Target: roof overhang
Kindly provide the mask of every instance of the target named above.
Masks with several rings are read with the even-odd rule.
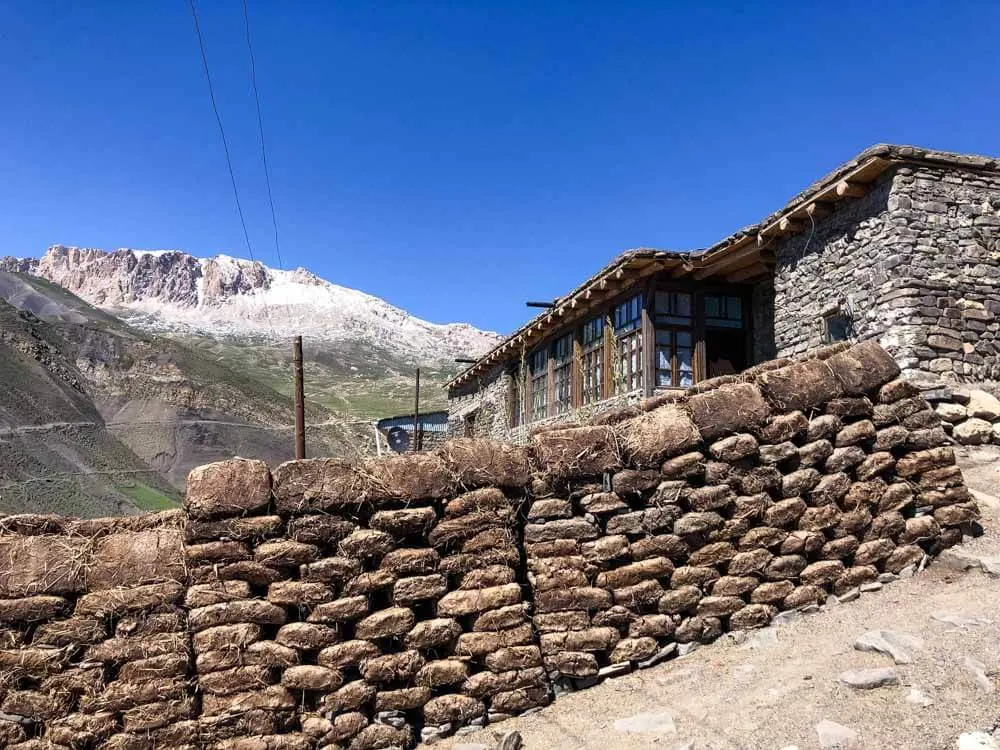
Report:
[[[555,306],[532,319],[447,383],[446,388],[461,385],[532,348],[554,330],[583,318],[592,307],[612,298],[648,276],[667,271],[672,279],[693,279],[699,281],[724,281],[728,283],[754,283],[773,273],[775,258],[772,248],[774,241],[809,230],[821,219],[832,213],[839,202],[863,197],[881,174],[893,164],[903,162],[926,163],[958,169],[998,171],[1000,161],[988,157],[927,150],[914,147],[880,144],[870,148],[823,177],[759,223],[746,227],[707,249],[688,252],[641,249],[625,252],[569,294],[554,301]]]

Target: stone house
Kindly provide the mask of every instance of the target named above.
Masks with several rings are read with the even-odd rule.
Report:
[[[810,186],[773,214],[705,249],[684,253],[639,248],[621,255],[494,347],[448,383],[450,434],[522,438],[528,429],[597,412],[675,389],[686,389],[705,379],[737,372],[770,358],[802,354],[828,343],[875,338],[896,357],[905,374],[932,389],[938,383],[979,382],[1000,379],[1000,199],[1000,159],[880,144],[866,150]]]

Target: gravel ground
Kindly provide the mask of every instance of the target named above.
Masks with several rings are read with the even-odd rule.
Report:
[[[1000,721],[1000,580],[976,571],[963,574],[938,563],[911,579],[894,582],[851,603],[827,607],[817,614],[751,634],[743,644],[729,636],[679,659],[610,680],[592,688],[559,698],[555,704],[533,715],[508,721],[465,736],[451,738],[434,746],[446,750],[494,747],[496,733],[519,730],[527,750],[598,750],[648,748],[671,750],[760,750],[852,748],[859,750],[941,750],[957,748],[961,733],[997,729]],[[963,449],[959,455],[968,485],[979,492],[986,534],[962,547],[978,555],[1000,555],[1000,455],[996,448]],[[922,645],[911,652],[912,663],[895,665],[889,655],[854,650],[854,641],[870,630],[888,630],[917,637]],[[846,670],[895,668],[900,684],[863,690],[848,687],[837,679]],[[816,727],[825,721],[837,723],[857,734],[845,744],[824,744]]]

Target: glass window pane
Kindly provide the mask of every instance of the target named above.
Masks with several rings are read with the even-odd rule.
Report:
[[[692,334],[688,331],[678,331],[675,333],[676,339],[676,345],[679,347],[692,347]]]
[[[721,310],[720,298],[713,295],[706,295],[704,298],[704,308],[705,316],[711,318],[721,317],[720,308]]]
[[[693,381],[692,350],[678,348],[677,351],[678,368],[680,376],[680,385],[691,385]]]
[[[673,312],[678,316],[687,317],[691,317],[691,295],[686,293],[676,293],[674,294],[676,306]]]
[[[727,317],[731,319],[738,320],[742,320],[742,300],[738,297],[727,297]]]

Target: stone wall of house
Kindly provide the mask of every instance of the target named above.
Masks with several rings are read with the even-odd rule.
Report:
[[[115,748],[316,750],[333,746],[359,750],[406,746],[537,709],[570,690],[681,654],[726,632],[764,626],[782,610],[815,611],[832,595],[845,602],[922,568],[936,552],[960,542],[978,515],[935,412],[884,350],[870,343],[822,350],[812,360],[775,362],[697,386],[685,396],[655,399],[602,415],[595,423],[536,432],[527,446],[473,439],[454,439],[437,451],[390,456],[354,465],[334,458],[291,461],[276,468],[239,458],[199,467],[189,477],[184,511],[130,519],[83,521],[33,516],[0,518],[0,617],[0,744],[12,750]]]
[[[791,356],[803,354],[825,344],[824,313],[839,306],[850,314],[853,323],[851,333],[852,340],[882,337],[890,323],[878,303],[881,287],[890,274],[904,262],[906,243],[890,213],[889,198],[893,183],[892,173],[882,175],[865,197],[836,204],[834,214],[817,221],[803,232],[775,242],[776,264],[774,279],[774,336],[777,356]]]
[[[451,436],[467,436],[467,418],[473,414],[474,422],[471,437],[501,440],[506,439],[510,431],[511,417],[511,393],[513,377],[503,364],[495,366],[484,375],[449,391],[448,409],[449,413],[448,432]]]
[[[1000,174],[926,165],[898,164],[886,171],[864,197],[837,205],[834,214],[818,222],[814,231],[808,230],[778,244],[775,279],[775,339],[778,356],[801,354],[823,344],[823,313],[839,304],[853,320],[852,340],[876,338],[896,357],[908,377],[949,382],[974,382],[1000,379],[1000,321],[996,316],[1000,311]]]
[[[888,213],[899,237],[895,251],[901,258],[879,300],[882,314],[894,327],[884,341],[894,352],[905,369],[916,377],[954,382],[974,382],[1000,379],[1000,319],[996,318],[1000,310],[1000,174],[946,169],[923,164],[918,166],[902,166],[895,169]]]

